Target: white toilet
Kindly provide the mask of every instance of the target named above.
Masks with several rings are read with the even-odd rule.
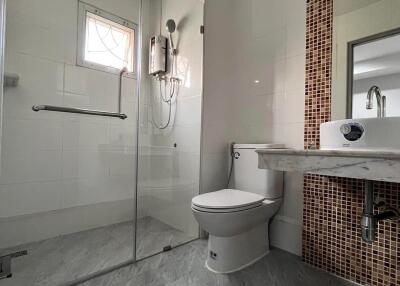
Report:
[[[200,195],[192,199],[192,210],[196,219],[202,228],[209,233],[208,250],[208,255],[205,266],[211,271],[218,273],[231,273],[247,267],[263,257],[269,252],[268,224],[270,218],[279,210],[283,189],[283,172],[258,169],[258,156],[255,149],[285,148],[282,144],[234,144],[235,158],[233,168],[233,175],[231,183],[235,189],[226,189]]]

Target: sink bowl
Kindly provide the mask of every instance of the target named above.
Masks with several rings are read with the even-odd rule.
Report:
[[[372,118],[352,119],[333,121],[321,124],[320,129],[321,146],[320,149],[327,150],[337,149],[340,150],[387,150],[400,149],[400,117],[388,117],[384,118]]]

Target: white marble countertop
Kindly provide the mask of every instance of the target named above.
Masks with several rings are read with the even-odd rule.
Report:
[[[383,150],[379,149],[371,150],[315,150],[311,149],[307,150],[293,149],[260,149],[255,151],[259,154],[259,168],[290,172],[299,172],[309,174],[316,174],[329,176],[344,177],[393,182],[400,182],[400,150]]]
[[[387,149],[383,150],[379,149],[373,150],[338,150],[332,150],[310,149],[306,150],[300,149],[259,149],[255,151],[260,154],[267,154],[303,156],[316,156],[339,157],[354,157],[371,158],[394,159],[400,159],[400,150],[389,150]]]

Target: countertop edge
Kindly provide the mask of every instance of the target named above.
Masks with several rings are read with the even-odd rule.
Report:
[[[366,158],[385,159],[389,159],[400,160],[400,150],[353,150],[332,150],[310,149],[292,149],[289,148],[285,149],[256,149],[256,152],[260,155],[279,155],[302,156],[316,156],[339,157],[351,157]]]

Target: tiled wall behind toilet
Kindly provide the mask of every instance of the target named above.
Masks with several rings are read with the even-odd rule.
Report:
[[[220,0],[207,2],[205,14],[205,43],[203,136],[202,191],[207,192],[226,188],[229,161],[228,142],[247,143],[260,143],[271,142],[282,143],[291,148],[303,148],[304,111],[306,0]],[[300,255],[301,251],[303,174],[290,173],[285,176],[284,200],[279,212],[274,218],[270,229],[272,245]]]
[[[349,178],[341,178],[313,175],[305,175],[304,180],[304,206],[303,219],[304,223],[303,238],[303,260],[307,263],[363,285],[386,286],[400,285],[400,223],[396,221],[387,221],[379,223],[378,238],[371,246],[361,240],[360,229],[360,223],[363,199],[363,181]],[[307,0],[306,81],[306,97],[304,141],[305,149],[319,147],[319,124],[331,120],[331,72],[332,38],[333,0]],[[375,182],[376,192],[377,197],[384,200],[393,207],[400,208],[400,184],[380,182]]]

